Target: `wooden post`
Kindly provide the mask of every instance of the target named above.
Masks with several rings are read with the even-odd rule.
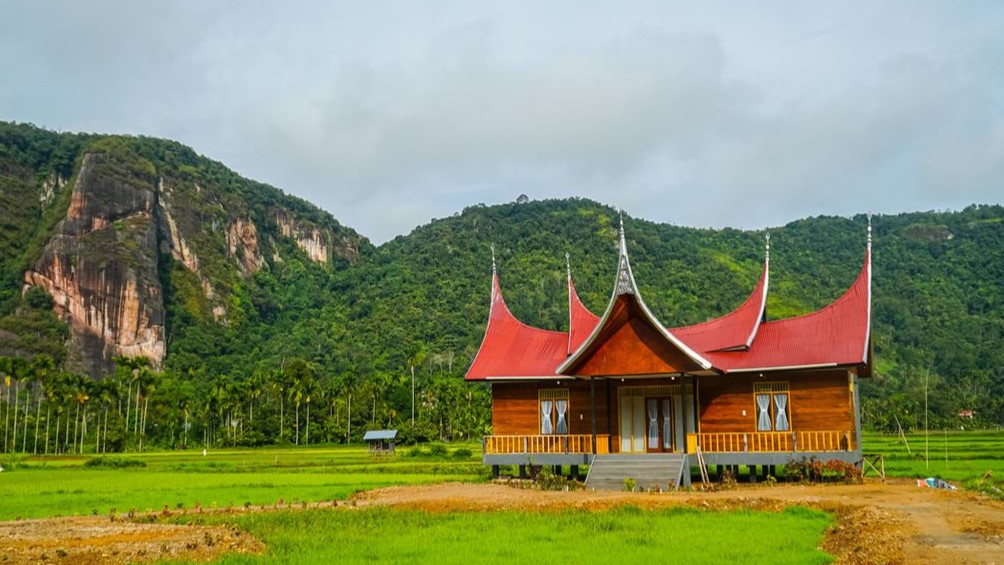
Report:
[[[596,437],[597,435],[596,428],[596,417],[595,394],[595,379],[591,375],[590,380],[590,400],[591,422],[591,441],[592,455],[597,453]]]

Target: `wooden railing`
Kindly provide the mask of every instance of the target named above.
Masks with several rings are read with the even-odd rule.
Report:
[[[483,454],[589,454],[593,453],[592,442],[592,434],[580,434],[578,435],[501,435],[485,436]],[[596,453],[604,454],[608,452],[608,435],[596,435],[597,448]]]
[[[687,451],[693,453],[698,446],[704,453],[725,452],[807,452],[848,451],[853,449],[853,434],[848,431],[796,431],[792,432],[743,432],[687,434]]]

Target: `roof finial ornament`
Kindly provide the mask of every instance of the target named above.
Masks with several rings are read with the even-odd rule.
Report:
[[[867,230],[867,244],[870,250],[872,242],[872,213],[870,210],[867,214],[867,223],[868,221]]]
[[[492,257],[492,271],[493,275],[496,274],[496,265],[495,252],[495,248],[494,244],[490,245]]]
[[[765,242],[766,260],[768,260],[769,262],[770,256],[770,240],[771,236],[769,230],[765,235]]]
[[[566,269],[567,275],[569,279],[571,278],[570,261],[570,254],[566,252],[565,256],[566,260]]]

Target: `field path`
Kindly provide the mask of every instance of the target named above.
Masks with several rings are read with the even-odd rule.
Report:
[[[827,532],[823,548],[838,557],[838,563],[907,563],[1004,564],[1004,504],[967,492],[920,488],[911,480],[890,480],[886,482],[869,481],[862,485],[819,485],[741,486],[732,490],[712,492],[640,493],[588,491],[543,492],[496,484],[449,484],[409,487],[392,487],[359,494],[358,504],[391,505],[423,509],[429,511],[510,509],[537,510],[569,508],[600,509],[626,504],[651,508],[680,505],[721,510],[739,508],[778,510],[794,504],[805,505],[833,512],[837,517],[836,525]]]

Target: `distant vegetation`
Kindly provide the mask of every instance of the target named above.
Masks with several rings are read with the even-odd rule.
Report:
[[[595,313],[603,312],[613,282],[617,213],[610,207],[579,198],[471,207],[374,248],[361,239],[358,262],[313,263],[288,238],[265,232],[284,257],[247,276],[223,252],[204,253],[200,267],[226,299],[227,319],[216,321],[196,275],[165,257],[161,276],[166,304],[168,354],[163,369],[155,371],[136,359],[123,359],[98,382],[67,371],[69,328],[52,313],[52,298],[36,289],[22,294],[23,269],[32,264],[68,205],[69,186],[85,151],[111,151],[140,170],[198,180],[217,199],[258,219],[276,202],[305,218],[354,238],[353,232],[311,204],[245,178],[177,143],[149,138],[55,133],[29,126],[0,123],[0,350],[6,356],[0,388],[5,451],[99,453],[143,448],[316,443],[358,441],[366,428],[400,428],[403,441],[472,439],[490,431],[489,395],[486,387],[461,381],[481,341],[488,312],[492,244],[508,306],[525,323],[556,330],[567,327],[566,252],[580,296]],[[925,392],[931,429],[1001,426],[1004,417],[1004,207],[990,204],[953,212],[919,212],[875,217],[874,323],[875,377],[863,383],[865,426],[880,430],[923,429]],[[634,273],[652,310],[666,325],[692,324],[727,312],[747,298],[763,266],[763,232],[682,228],[624,216]],[[771,290],[768,318],[803,314],[831,303],[850,285],[864,259],[866,218],[811,217],[771,229]],[[220,205],[197,201],[210,219]],[[960,419],[961,410],[973,410],[973,419]],[[222,245],[207,239],[207,249]]]

